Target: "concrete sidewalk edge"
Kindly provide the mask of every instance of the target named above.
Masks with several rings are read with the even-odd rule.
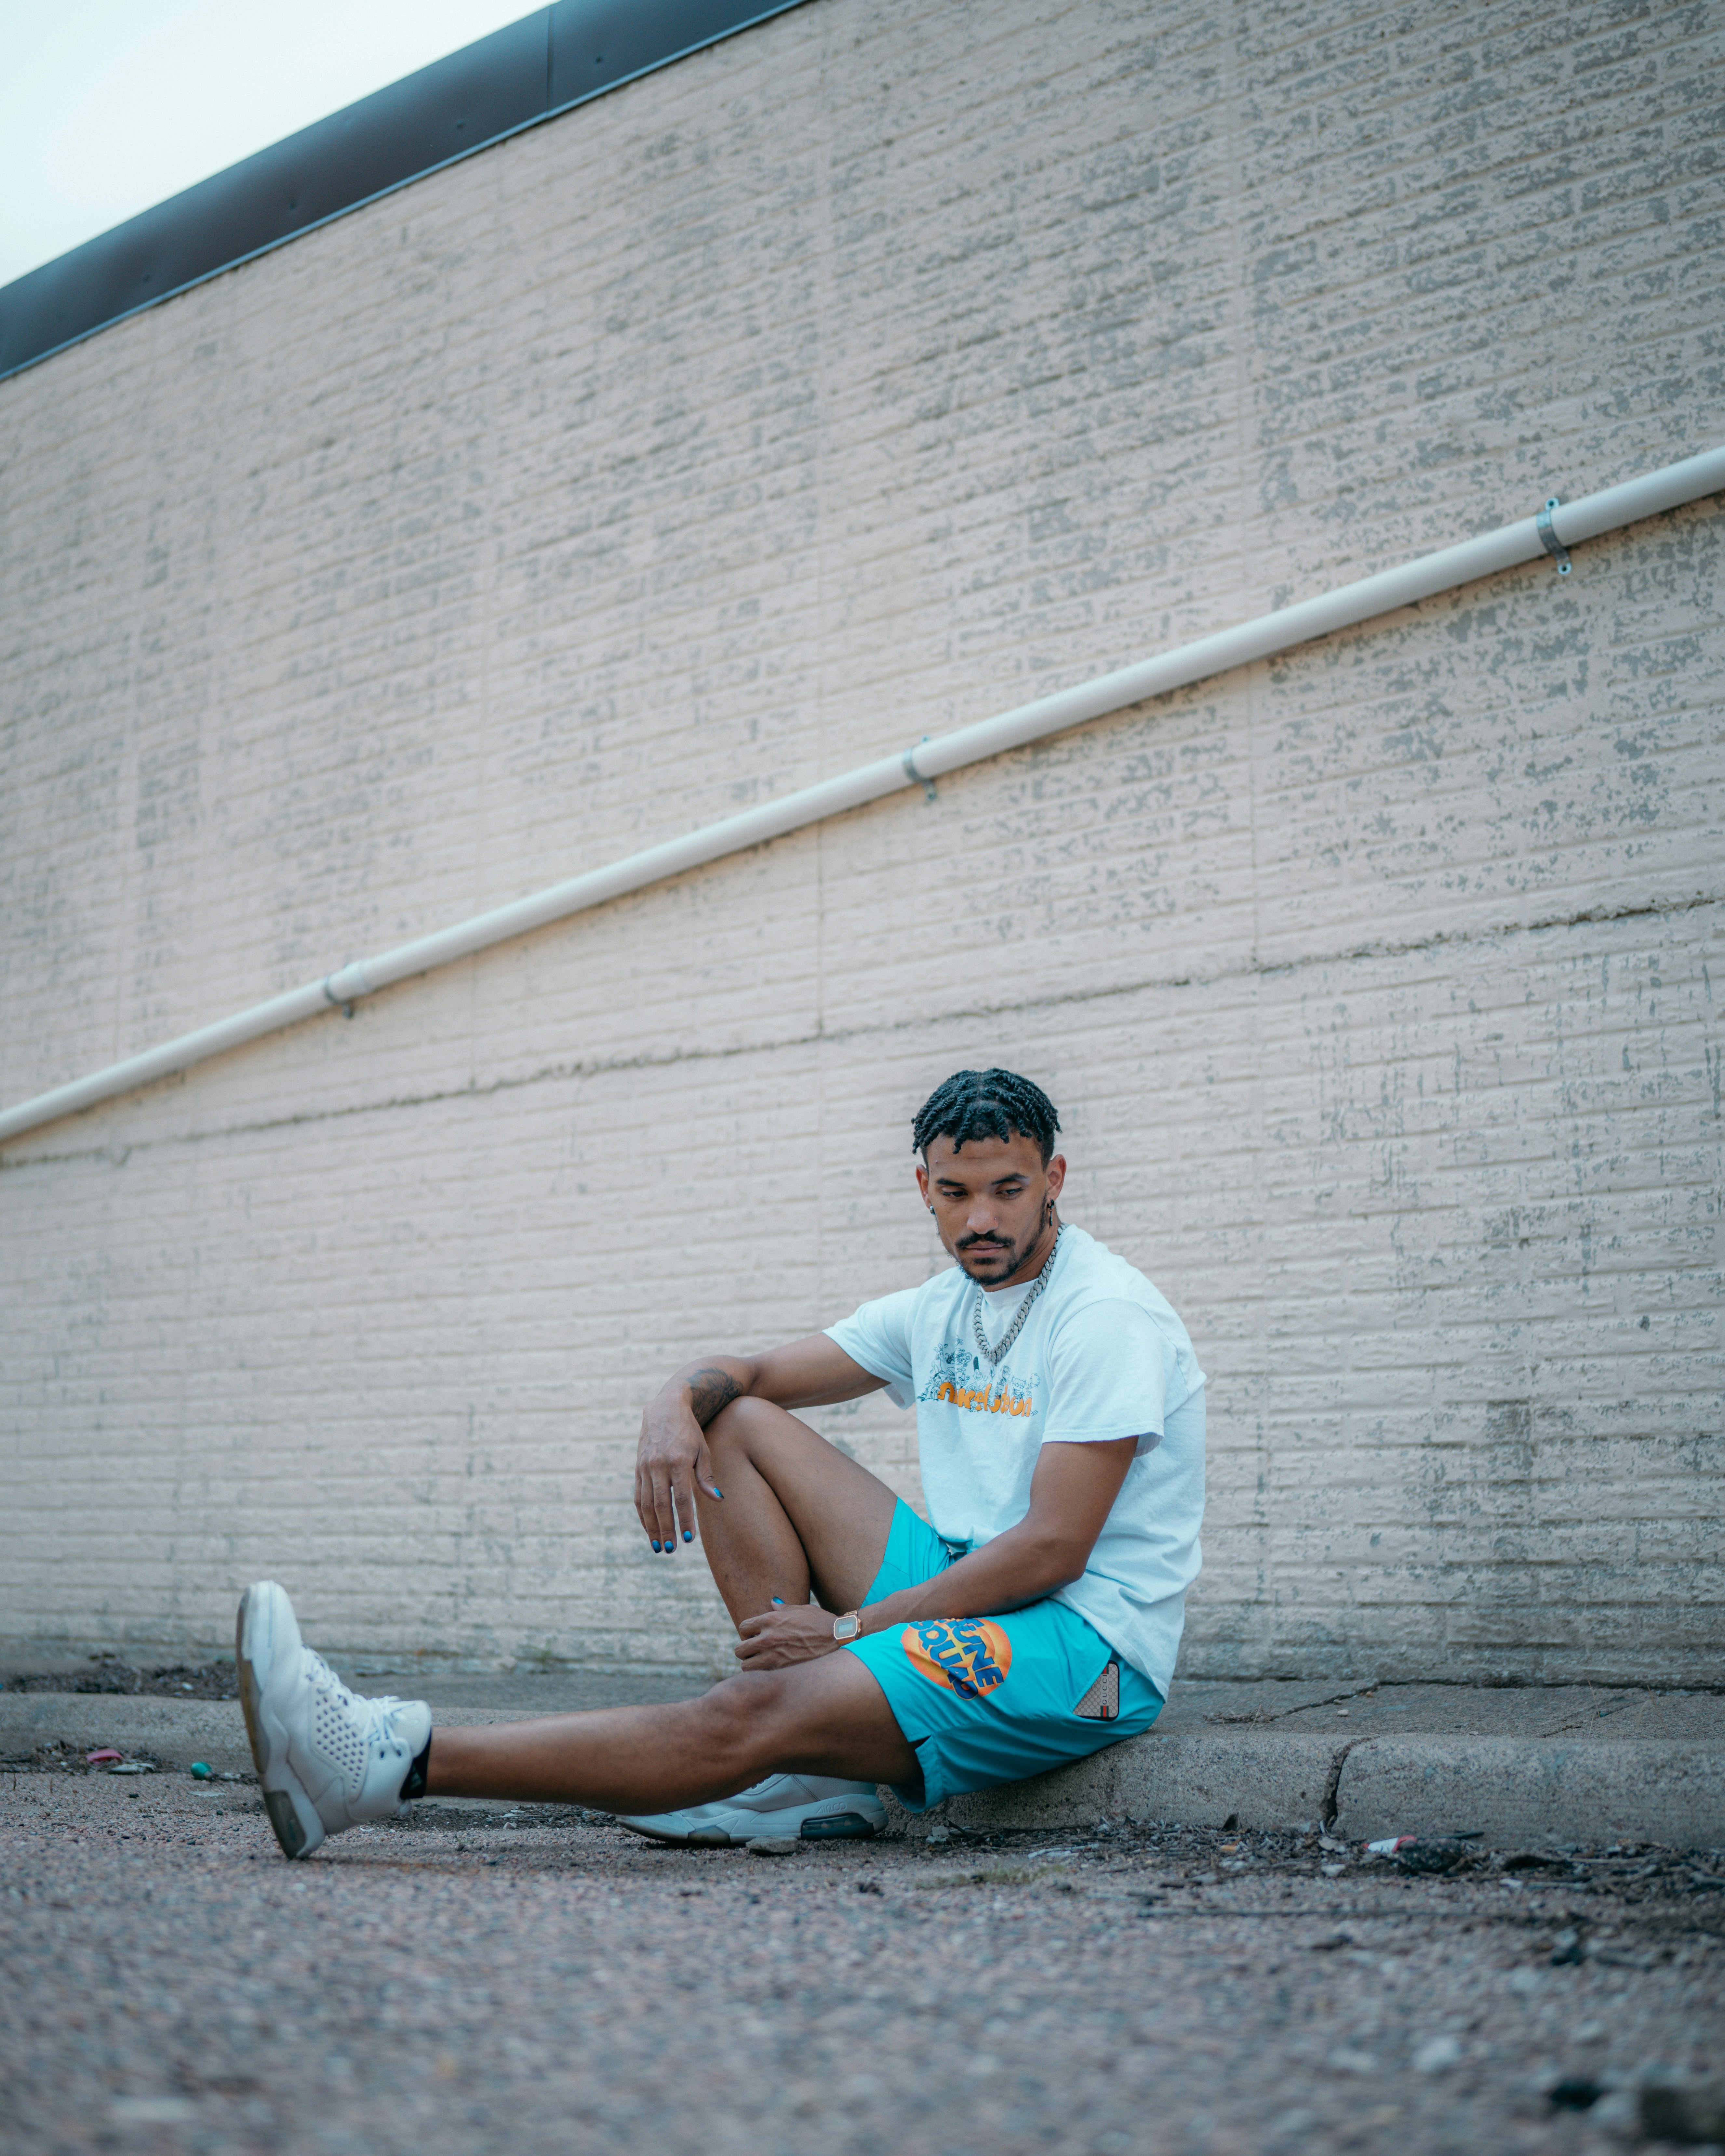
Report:
[[[1063,1830],[1094,1826],[1101,1819],[1285,1830],[1323,1823],[1355,1842],[1399,1833],[1474,1832],[1487,1848],[1515,1848],[1543,1842],[1648,1841],[1689,1849],[1725,1845],[1725,1744],[1652,1739],[1568,1739],[1453,1736],[1364,1737],[1245,1728],[1149,1732],[1108,1748],[1079,1765],[1027,1782],[957,1799],[913,1820],[893,1805],[894,1816],[915,1836],[942,1820],[970,1831]],[[0,1695],[0,1755],[59,1742],[85,1751],[107,1743],[182,1768],[199,1758],[219,1772],[250,1774],[251,1763],[239,1705],[150,1697],[38,1693]],[[444,1726],[479,1726],[516,1718],[498,1711],[444,1709],[436,1717]]]
[[[1039,1780],[953,1800],[945,1810],[951,1824],[978,1831],[1014,1827],[1071,1828],[1104,1819],[1279,1830],[1325,1824],[1340,1838],[1358,1842],[1399,1834],[1476,1834],[1486,1848],[1517,1848],[1543,1842],[1648,1841],[1689,1849],[1725,1844],[1725,1745],[1656,1739],[1556,1739],[1432,1735],[1343,1740],[1326,1735],[1219,1731],[1147,1733]]]

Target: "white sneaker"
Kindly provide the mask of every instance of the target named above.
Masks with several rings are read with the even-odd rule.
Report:
[[[694,1846],[720,1847],[745,1844],[757,1838],[797,1837],[810,1840],[868,1838],[886,1825],[886,1810],[873,1784],[779,1773],[729,1798],[660,1815],[619,1817],[619,1823],[650,1839]]]
[[[266,1580],[247,1588],[239,1607],[236,1633],[236,1661],[241,1704],[267,1810],[278,1840],[288,1858],[309,1856],[331,1833],[396,1815],[402,1785],[432,1731],[429,1706],[393,1697],[363,1698],[350,1691],[318,1655],[304,1646],[288,1594],[279,1584]]]

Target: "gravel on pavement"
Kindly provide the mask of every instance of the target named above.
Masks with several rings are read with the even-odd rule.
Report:
[[[295,2151],[435,2156],[471,2150],[733,2152],[739,2156],[999,2156],[1349,2149],[1437,2152],[1622,2150],[1646,2118],[1700,2138],[1725,2051],[1725,1859],[1642,1847],[1445,1855],[1446,1871],[1408,1871],[1320,1836],[1147,1828],[798,1846],[789,1855],[669,1849],[572,1809],[427,1803],[291,1866],[280,1857],[253,1784],[94,1769],[62,1747],[0,1772],[0,2138],[8,2151]]]

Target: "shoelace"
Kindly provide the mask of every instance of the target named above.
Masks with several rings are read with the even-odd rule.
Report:
[[[382,1747],[391,1743],[405,1750],[404,1741],[396,1736],[395,1718],[406,1702],[397,1695],[383,1695],[361,1698],[346,1686],[321,1655],[308,1648],[305,1649],[304,1675],[311,1684],[332,1694],[344,1712],[352,1714],[362,1705],[368,1712],[366,1719],[367,1745]]]

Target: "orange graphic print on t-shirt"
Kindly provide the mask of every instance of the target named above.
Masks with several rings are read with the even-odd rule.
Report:
[[[1034,1402],[1029,1392],[1018,1392],[1008,1379],[992,1390],[988,1381],[971,1389],[948,1379],[941,1381],[932,1394],[934,1400],[983,1413],[1028,1416],[1034,1412]]]

